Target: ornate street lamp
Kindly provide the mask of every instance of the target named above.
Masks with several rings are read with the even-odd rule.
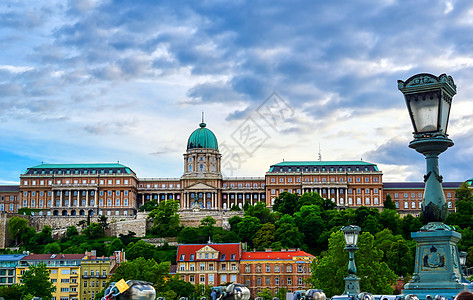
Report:
[[[427,173],[424,177],[425,184],[424,201],[422,208],[423,216],[428,222],[444,222],[448,213],[448,208],[441,184],[442,178],[439,173],[438,160],[439,155],[454,144],[452,140],[448,138],[447,131],[450,110],[453,96],[456,94],[456,86],[451,76],[443,74],[438,77],[430,74],[423,73],[413,76],[405,81],[398,80],[398,88],[404,95],[414,130],[414,140],[408,145],[426,157]]]
[[[353,225],[349,225],[341,228],[341,230],[344,234],[345,242],[346,245],[345,250],[348,250],[349,254],[349,258],[348,271],[349,275],[345,279],[345,288],[344,295],[351,295],[356,297],[360,293],[359,278],[355,275],[357,271],[354,258],[354,252],[358,249],[357,244],[358,236],[361,230],[360,226]]]
[[[433,292],[446,297],[452,297],[468,287],[463,281],[457,245],[462,235],[454,231],[450,226],[443,224],[448,214],[448,208],[442,187],[442,177],[439,173],[438,156],[449,147],[453,146],[453,141],[447,137],[447,129],[452,99],[456,92],[456,86],[451,76],[443,74],[438,77],[430,74],[423,73],[412,76],[405,81],[398,80],[398,88],[404,95],[414,130],[414,139],[410,142],[409,146],[425,156],[427,173],[424,177],[425,186],[422,210],[423,216],[429,223],[421,228],[419,232],[411,233],[412,238],[417,242],[414,274],[410,282],[404,286],[403,294],[415,294],[420,297],[424,297]]]

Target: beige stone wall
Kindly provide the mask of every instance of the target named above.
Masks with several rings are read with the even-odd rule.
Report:
[[[8,220],[13,216],[18,216],[29,220],[29,226],[33,226],[37,231],[41,231],[46,224],[53,229],[53,237],[58,238],[64,235],[68,226],[75,225],[80,232],[81,228],[77,224],[82,220],[87,220],[87,216],[30,216],[14,214],[0,213],[0,249],[7,247],[10,241],[8,230]],[[137,237],[144,237],[147,231],[153,224],[147,220],[147,213],[140,212],[135,216],[107,216],[110,227],[107,234],[114,236],[121,234],[128,234],[129,231],[135,232]],[[236,215],[243,217],[243,212],[238,212],[208,211],[200,210],[191,212],[180,212],[180,216],[181,224],[185,226],[198,227],[203,218],[210,216],[216,219],[216,226],[229,229],[228,219]],[[98,222],[98,217],[94,216],[89,220],[92,222]],[[162,242],[156,241],[157,245]]]

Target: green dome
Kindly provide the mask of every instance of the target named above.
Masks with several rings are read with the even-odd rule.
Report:
[[[206,124],[202,122],[202,123],[199,124],[201,128],[196,129],[190,136],[188,140],[187,147],[187,149],[202,148],[218,149],[218,145],[216,137],[212,131],[206,128]]]

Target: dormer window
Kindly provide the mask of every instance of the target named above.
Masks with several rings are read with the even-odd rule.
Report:
[[[235,254],[231,254],[231,260],[235,260],[236,255]]]
[[[224,261],[225,260],[225,256],[227,255],[223,254],[221,256],[221,260]]]
[[[180,261],[184,261],[185,259],[185,254],[181,254],[180,257]]]

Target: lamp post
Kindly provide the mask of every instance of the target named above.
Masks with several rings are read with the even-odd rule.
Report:
[[[447,137],[447,129],[452,99],[456,92],[456,86],[451,76],[444,74],[439,76],[423,73],[412,76],[405,81],[398,80],[398,89],[403,93],[414,131],[414,139],[410,142],[409,147],[424,155],[426,159],[426,174],[424,178],[425,186],[422,210],[423,216],[429,223],[422,227],[420,231],[411,233],[412,238],[417,242],[414,274],[410,282],[404,286],[403,294],[415,294],[420,297],[430,294],[434,291],[438,294],[447,297],[454,296],[467,287],[463,282],[457,245],[462,236],[449,226],[443,223],[449,213],[442,186],[442,177],[439,173],[438,156],[453,145],[453,141]]]
[[[465,271],[466,271],[466,261],[468,253],[464,251],[460,251],[459,254],[459,259],[462,272],[463,277],[464,276],[468,276],[467,275]]]
[[[354,252],[358,249],[357,244],[358,236],[361,230],[360,226],[353,225],[349,225],[341,228],[341,230],[344,234],[345,242],[346,245],[345,250],[348,250],[349,254],[349,258],[348,271],[349,275],[345,279],[345,288],[344,295],[348,295],[355,296],[360,293],[359,279],[356,275],[357,270],[355,265]]]

